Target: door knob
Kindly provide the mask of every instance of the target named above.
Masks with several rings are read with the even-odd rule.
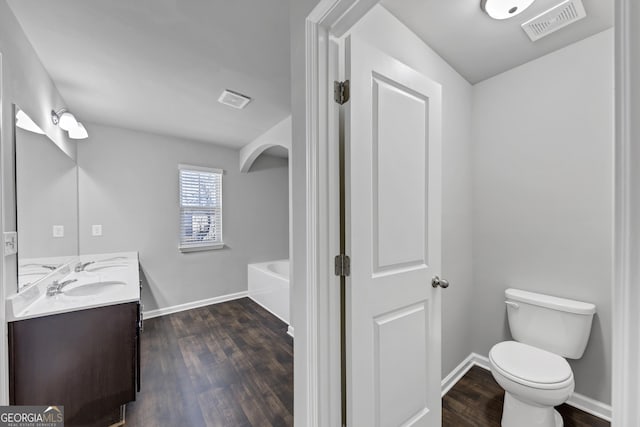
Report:
[[[438,276],[434,276],[431,283],[433,288],[440,287],[444,289],[448,287],[449,286],[449,282],[448,281],[444,279],[440,279]]]

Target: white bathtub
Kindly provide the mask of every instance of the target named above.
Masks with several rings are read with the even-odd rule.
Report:
[[[256,302],[289,325],[290,325],[289,286],[289,260],[286,259],[248,265],[248,294],[250,298]]]

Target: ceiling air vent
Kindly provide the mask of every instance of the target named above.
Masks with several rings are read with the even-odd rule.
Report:
[[[218,102],[236,109],[241,109],[245,108],[247,104],[251,101],[251,98],[236,92],[226,89],[225,89],[219,97]]]
[[[533,42],[587,16],[581,0],[566,0],[526,22],[521,25],[523,29]]]

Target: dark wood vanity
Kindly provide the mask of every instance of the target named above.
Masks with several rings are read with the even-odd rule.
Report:
[[[10,401],[11,405],[64,405],[65,426],[86,426],[105,427],[111,423],[105,423],[114,413],[119,414],[120,406],[135,400],[140,383],[140,334],[141,322],[140,303],[130,302],[10,322],[8,326],[9,341]]]

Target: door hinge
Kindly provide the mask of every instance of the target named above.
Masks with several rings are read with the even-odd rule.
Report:
[[[339,255],[335,256],[335,276],[342,276],[346,277],[350,275],[350,260],[349,256],[344,254]]]
[[[349,91],[350,84],[349,80],[343,81],[345,82],[334,81],[334,99],[337,104],[342,105],[349,101],[350,97],[350,89]]]

